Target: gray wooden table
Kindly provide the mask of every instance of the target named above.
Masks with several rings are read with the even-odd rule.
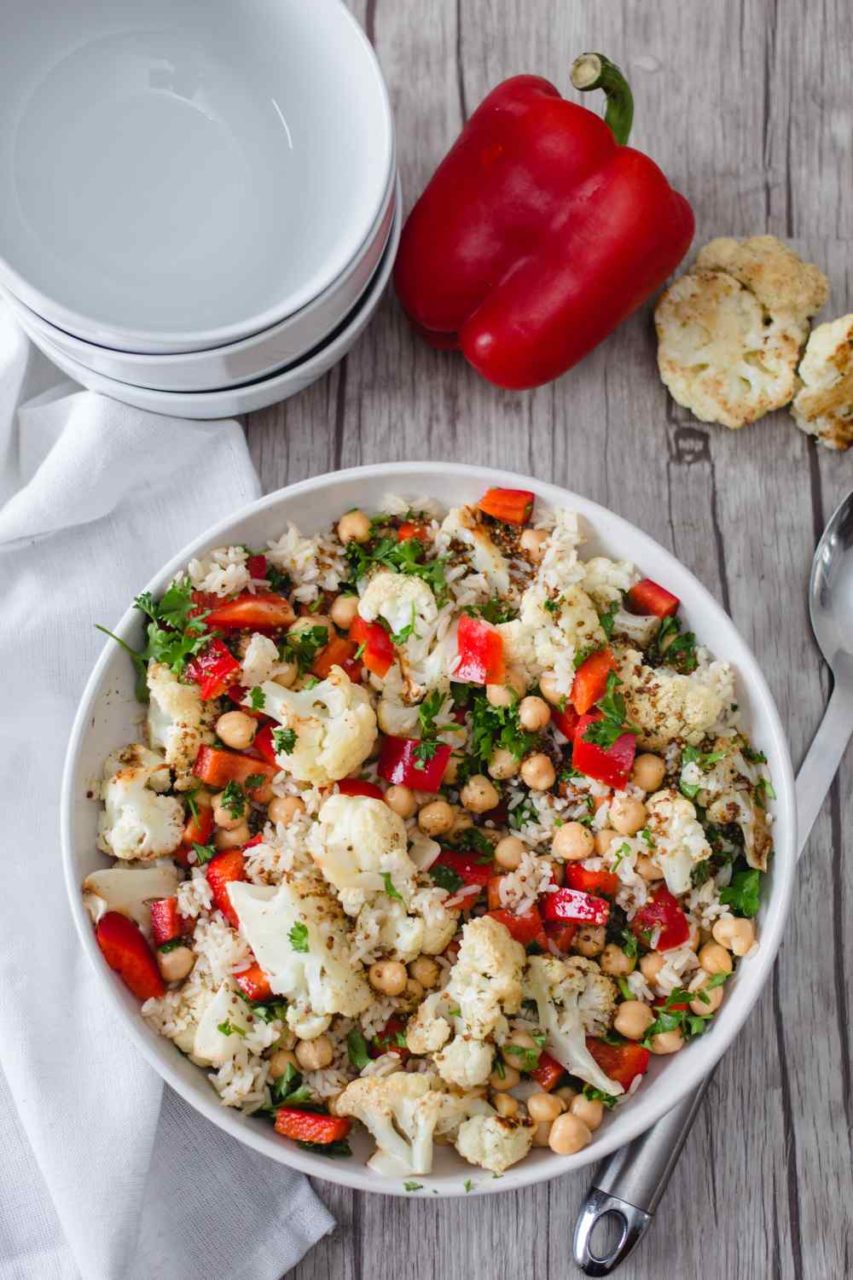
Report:
[[[533,393],[505,394],[480,381],[458,357],[432,353],[410,333],[391,295],[359,345],[326,379],[294,401],[254,415],[247,421],[251,450],[267,490],[338,467],[396,459],[447,458],[505,466],[565,484],[617,510],[678,554],[727,608],[765,666],[798,762],[821,715],[828,687],[808,625],[804,592],[814,543],[828,513],[853,483],[853,458],[816,449],[781,413],[739,433],[699,424],[670,402],[655,374],[653,333],[647,308],[562,381]],[[653,155],[698,212],[697,244],[716,234],[772,233],[792,239],[830,274],[832,292],[827,317],[853,310],[853,5],[847,0],[354,0],[353,7],[375,43],[393,98],[407,206],[487,89],[513,72],[540,72],[568,91],[569,62],[585,48],[606,51],[630,74],[636,98],[635,144]],[[852,762],[848,759],[811,839],[780,960],[751,1021],[721,1066],[649,1238],[621,1273],[627,1280],[666,1276],[838,1280],[853,1273],[850,1032],[853,866],[844,862],[844,838],[853,839]],[[340,1224],[291,1274],[294,1280],[496,1280],[554,1280],[575,1275],[570,1246],[573,1223],[589,1179],[582,1173],[516,1193],[435,1203],[365,1195],[316,1184]]]

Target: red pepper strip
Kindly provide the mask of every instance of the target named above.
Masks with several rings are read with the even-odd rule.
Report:
[[[410,521],[405,521],[398,527],[397,532],[398,541],[404,541],[412,539],[423,541],[427,540],[427,531],[425,525]]]
[[[525,947],[534,942],[544,949],[547,945],[547,937],[544,930],[541,916],[537,907],[533,906],[523,913],[517,914],[503,908],[487,911],[489,916],[504,925],[514,940],[518,942]]]
[[[209,805],[203,808],[199,805],[197,817],[191,814],[185,825],[182,837],[182,843],[176,851],[174,856],[181,866],[188,867],[192,865],[188,856],[193,852],[193,844],[207,844],[211,838],[214,825],[212,809]]]
[[[264,780],[263,784],[248,791],[249,795],[254,799],[263,796],[267,782],[277,773],[277,768],[266,762],[250,756],[204,745],[199,748],[193,768],[194,775],[210,786],[218,790],[224,788],[228,782],[233,781],[243,785],[251,775],[261,776]]]
[[[564,1073],[564,1067],[547,1053],[543,1051],[540,1055],[538,1067],[530,1075],[539,1085],[543,1091],[548,1092],[555,1088]]]
[[[202,651],[188,662],[186,668],[187,677],[198,684],[202,699],[207,700],[222,696],[238,679],[241,673],[241,665],[220,638],[214,638]]]
[[[690,939],[690,929],[688,919],[674,896],[665,885],[660,885],[650,895],[646,902],[638,909],[631,922],[632,933],[639,937],[660,927],[660,933],[655,950],[664,951],[683,945]]]
[[[279,1107],[276,1112],[274,1127],[276,1132],[283,1136],[297,1141],[323,1145],[328,1145],[345,1138],[350,1131],[351,1121],[346,1117],[338,1117],[291,1107]]]
[[[463,614],[459,620],[457,635],[459,660],[452,677],[457,681],[478,684],[503,684],[506,673],[503,639],[495,627],[486,621]]]
[[[407,786],[413,789],[430,792],[438,791],[452,750],[449,745],[440,744],[430,760],[422,762],[417,759],[416,752],[420,745],[420,740],[386,736],[381,745],[378,763],[378,775],[390,783]]]
[[[138,926],[127,917],[117,912],[107,912],[100,919],[95,930],[97,943],[109,967],[118,973],[129,990],[141,1001],[163,996],[166,989],[153,952]]]
[[[543,894],[539,901],[544,920],[573,921],[598,925],[607,923],[610,912],[610,904],[606,900],[575,889],[559,887],[556,891]]]
[[[344,778],[337,783],[338,789],[341,794],[352,796],[363,796],[383,800],[384,796],[382,789],[374,783],[360,779]]]
[[[605,648],[594,653],[583,662],[575,674],[571,692],[571,701],[576,712],[580,715],[588,713],[606,692],[608,674],[616,669],[616,662],[609,648]]]
[[[410,1056],[409,1049],[400,1041],[405,1041],[405,1022],[401,1017],[392,1016],[376,1034],[371,1040],[368,1050],[369,1055],[374,1058],[379,1057],[388,1052],[394,1053],[404,1061]]]
[[[565,882],[568,887],[588,893],[601,894],[612,897],[617,893],[620,883],[618,876],[613,872],[605,870],[589,870],[576,863],[570,863],[565,866]]]
[[[321,679],[325,679],[330,674],[332,667],[336,665],[342,668],[352,681],[357,683],[360,679],[362,662],[354,660],[358,647],[354,641],[335,635],[316,656],[311,668],[312,673]]]
[[[545,932],[549,941],[561,952],[566,953],[570,951],[579,926],[576,922],[549,921],[544,924]]]
[[[267,575],[267,560],[265,555],[261,554],[256,554],[248,557],[246,565],[250,575],[253,580],[265,580]]]
[[[461,879],[465,887],[476,885],[484,888],[494,876],[494,865],[492,861],[484,863],[478,861],[478,854],[470,852],[457,852],[444,849],[433,864],[446,867],[455,872]]]
[[[350,625],[348,637],[358,647],[363,647],[360,660],[369,671],[382,679],[386,674],[396,657],[394,646],[388,633],[379,623],[366,621],[357,616]]]
[[[568,705],[562,710],[552,705],[551,712],[552,722],[565,738],[572,741],[579,717],[572,706]]]
[[[273,726],[269,723],[264,725],[258,730],[253,741],[253,748],[266,763],[274,767],[278,772],[279,768],[277,763],[273,735]]]
[[[516,525],[523,525],[528,522],[532,514],[535,496],[531,491],[494,488],[488,490],[477,504],[479,510],[497,520]]]
[[[213,607],[205,620],[205,625],[211,629],[245,629],[252,628],[273,629],[291,626],[295,619],[295,613],[289,601],[277,593],[247,593]]]
[[[266,974],[256,960],[250,967],[234,975],[234,981],[244,995],[253,1002],[263,1002],[273,999],[273,993]]]
[[[590,1036],[586,1041],[586,1047],[602,1071],[611,1079],[622,1085],[624,1089],[628,1089],[636,1076],[644,1074],[648,1069],[650,1058],[650,1052],[639,1044],[633,1043],[612,1044]]]
[[[183,917],[179,912],[176,896],[155,900],[150,905],[152,934],[156,945],[160,946],[190,933],[193,927],[193,922]]]
[[[228,884],[245,880],[245,863],[242,850],[226,850],[216,855],[206,866],[206,877],[211,887],[214,904],[222,913],[234,928],[238,928],[239,920],[228,895]]]
[[[651,579],[644,579],[631,587],[627,593],[627,601],[632,612],[643,615],[653,615],[663,618],[673,616],[679,609],[680,599]]]
[[[630,777],[636,751],[636,737],[628,732],[618,737],[612,746],[606,748],[585,741],[584,735],[591,724],[601,718],[599,713],[581,715],[575,730],[572,753],[572,766],[587,776],[603,782],[615,789],[624,789]]]
[[[405,226],[395,269],[396,290],[407,314],[435,346],[455,345],[483,376],[502,387],[518,389],[544,384],[575,365],[662,284],[686,253],[694,232],[694,218],[685,198],[673,191],[660,169],[642,153],[623,145],[630,130],[630,90],[618,70],[601,55],[585,55],[572,70],[573,83],[582,90],[604,88],[609,100],[607,124],[582,106],[565,100],[548,80],[528,75],[512,77],[491,92],[473,114],[415,206]]]

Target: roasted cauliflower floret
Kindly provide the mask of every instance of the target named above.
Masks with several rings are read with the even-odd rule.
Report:
[[[505,1025],[505,1014],[518,1013],[521,1000],[521,980],[525,957],[524,948],[512,938],[507,929],[495,919],[485,916],[470,921],[464,926],[457,961],[453,966],[445,992],[452,1005],[459,1008],[458,1018],[465,1030],[478,1039],[484,1039]]]
[[[262,683],[265,712],[294,734],[295,740],[288,750],[284,744],[275,757],[281,768],[300,781],[323,785],[340,780],[359,768],[372,751],[377,737],[377,721],[366,691],[353,683],[340,667],[333,666],[328,677],[311,688],[298,691],[284,688],[273,682]]]
[[[467,1090],[476,1088],[486,1082],[491,1072],[494,1055],[494,1044],[490,1041],[479,1040],[466,1033],[458,1035],[438,1052],[434,1058],[435,1064],[443,1080],[456,1087]]]
[[[503,554],[491,537],[489,529],[471,507],[452,508],[441,525],[437,538],[437,549],[442,553],[452,550],[453,543],[459,543],[470,551],[469,558],[473,570],[483,576],[491,593],[505,596],[510,590],[509,564]]]
[[[658,751],[671,742],[680,741],[692,744],[698,744],[723,714],[724,704],[720,689],[722,678],[717,685],[696,675],[683,675],[666,668],[653,668],[645,665],[639,652],[629,649],[620,656],[619,674],[623,683],[620,689],[625,699],[628,719],[639,729],[639,744]],[[721,676],[727,673],[723,664]]]
[[[414,1054],[420,1056],[437,1053],[448,1041],[452,1033],[449,1017],[449,1004],[443,992],[433,992],[425,997],[416,1011],[415,1017],[409,1021],[406,1031],[407,1048]],[[443,1016],[448,1011],[448,1017]]]
[[[697,802],[705,809],[709,820],[720,825],[735,824],[740,828],[743,837],[744,853],[749,865],[762,871],[766,870],[772,846],[772,839],[763,800],[763,775],[759,766],[747,760],[743,752],[744,742],[737,738],[720,738],[715,741],[707,761],[689,762],[682,767],[681,784],[696,789]]]
[[[200,744],[213,741],[212,722],[213,716],[212,705],[203,702],[199,688],[196,684],[183,684],[169,667],[161,663],[151,662],[148,667],[147,680],[150,698],[147,723],[149,741],[152,747],[162,749],[167,763],[174,770],[176,790],[188,790],[195,784],[192,769]]]
[[[309,850],[326,881],[338,891],[345,912],[356,916],[364,903],[379,894],[394,891],[406,902],[412,897],[415,885],[416,869],[408,855],[406,829],[403,820],[381,800],[372,797],[335,794],[324,802],[309,837]]]
[[[793,401],[792,412],[798,427],[806,433],[815,435],[820,443],[831,449],[846,450],[853,444],[853,314],[849,314],[834,321],[817,326],[811,333],[799,369],[800,388]]]
[[[583,578],[582,585],[585,591],[591,598],[598,609],[604,610],[615,603],[621,602],[623,596],[637,580],[638,576],[636,569],[630,562],[612,560],[604,556],[597,556],[583,562]]]
[[[428,584],[418,577],[406,574],[382,571],[370,578],[359,601],[358,612],[363,619],[371,622],[381,618],[386,622],[392,635],[401,635],[411,628],[409,634],[401,644],[416,640],[429,633],[437,618],[437,608],[434,595]]]
[[[95,925],[106,912],[115,911],[125,915],[136,922],[145,933],[150,933],[151,916],[149,903],[153,900],[174,896],[178,886],[177,870],[171,860],[149,866],[139,867],[111,866],[92,873],[83,882],[83,903]]]
[[[616,990],[611,980],[602,973],[594,961],[577,956],[562,960],[548,956],[529,957],[524,986],[524,997],[536,1001],[539,1023],[548,1036],[547,1050],[568,1072],[611,1095],[619,1095],[625,1092],[621,1084],[608,1078],[595,1061],[586,1046],[586,1037],[600,1035],[609,1030],[615,1006]]]
[[[788,313],[802,326],[824,306],[829,290],[827,278],[816,265],[804,262],[793,250],[773,235],[762,235],[739,240],[729,237],[720,237],[712,240],[699,251],[696,263],[697,268],[725,272],[751,291],[766,311],[775,314]]]
[[[510,665],[524,670],[531,682],[545,673],[553,675],[558,691],[565,694],[570,692],[575,671],[574,660],[578,653],[599,648],[607,642],[593,601],[578,582],[569,584],[555,597],[537,582],[526,589],[522,597],[518,619],[500,625],[499,630],[504,640],[505,654]]]
[[[273,680],[285,665],[281,659],[278,647],[271,638],[260,633],[254,633],[250,638],[242,658],[240,683],[246,688],[252,688]]]
[[[664,789],[647,798],[647,826],[654,840],[651,857],[663,873],[667,887],[675,896],[689,892],[693,867],[712,855],[702,827],[697,818],[695,808],[691,801],[675,790]]]
[[[118,858],[129,860],[149,861],[171,854],[181,842],[184,824],[184,810],[180,799],[160,794],[171,785],[170,771],[162,756],[139,744],[133,744],[106,758],[101,796],[105,805],[99,824],[98,848]]]
[[[474,1115],[462,1123],[454,1140],[455,1149],[470,1163],[486,1169],[495,1174],[500,1174],[521,1160],[529,1153],[537,1125],[532,1120],[493,1115]]]

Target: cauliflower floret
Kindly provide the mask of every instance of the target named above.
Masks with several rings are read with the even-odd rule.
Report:
[[[518,1013],[521,1001],[521,982],[525,956],[524,948],[512,938],[507,929],[495,919],[485,916],[470,921],[464,926],[457,960],[452,969],[445,993],[451,1004],[459,1008],[458,1017],[464,1029],[478,1039],[484,1039],[506,1026],[504,1014]]]
[[[371,797],[336,794],[326,800],[309,835],[309,850],[326,881],[339,892],[344,909],[349,915],[357,915],[366,901],[392,888],[407,902],[414,892],[416,869],[408,855],[405,822],[381,800]]]
[[[328,1024],[328,1016],[338,1013],[353,1017],[364,1011],[374,998],[351,953],[344,916],[338,903],[327,892],[318,876],[302,875],[290,877],[276,887],[236,881],[229,886],[229,898],[240,922],[240,932],[267,975],[272,991],[288,999],[287,1025],[301,1027],[300,1034],[305,1039],[307,1025],[316,1037]]]
[[[437,607],[434,595],[428,584],[417,576],[383,571],[376,574],[367,582],[358,607],[359,615],[365,620],[371,622],[381,617],[387,622],[392,635],[398,635],[410,628],[414,628],[404,643],[421,638],[431,630],[437,618]]]
[[[248,1005],[228,982],[224,982],[213,997],[204,1007],[194,1033],[191,1055],[194,1060],[202,1065],[220,1067],[235,1056],[252,1024],[251,1011]]]
[[[495,1174],[501,1174],[508,1168],[526,1157],[531,1147],[536,1127],[534,1121],[495,1115],[476,1115],[462,1123],[454,1141],[455,1149],[470,1163],[484,1168]]]
[[[434,1056],[435,1064],[443,1080],[461,1089],[473,1089],[485,1083],[491,1073],[494,1055],[494,1045],[489,1041],[480,1040],[464,1034],[457,1036]]]
[[[718,720],[725,707],[719,687],[728,670],[722,663],[712,683],[700,675],[686,676],[664,668],[655,669],[645,665],[639,652],[628,648],[619,655],[619,674],[624,684],[620,690],[624,694],[629,721],[639,728],[639,742],[641,746],[658,751],[675,740],[697,745]]]
[[[798,428],[814,436],[829,449],[846,450],[853,444],[853,312],[831,322],[817,326],[810,335],[799,369],[800,388],[793,401],[792,412]]]
[[[593,1086],[611,1095],[621,1095],[624,1091],[622,1084],[608,1078],[595,1061],[586,1046],[586,1036],[606,1033],[612,1020],[616,995],[614,984],[600,970],[594,961],[576,956],[563,960],[548,956],[533,956],[528,961],[524,990],[525,997],[536,1001],[539,1023],[548,1035],[547,1050],[566,1070]]]
[[[772,842],[768,818],[757,791],[762,779],[760,769],[743,756],[743,739],[719,738],[713,744],[710,764],[694,762],[682,766],[681,781],[697,787],[697,800],[705,810],[710,821],[723,825],[735,824],[740,827],[744,842],[744,853],[749,865],[762,871],[766,870]]]
[[[804,262],[794,251],[773,235],[763,235],[740,240],[729,237],[720,237],[712,240],[699,251],[696,263],[697,268],[725,272],[751,291],[766,310],[774,314],[787,313],[804,327],[809,318],[820,310],[827,300],[829,289],[827,278],[816,265]]]
[[[406,1044],[411,1053],[419,1056],[438,1052],[447,1042],[451,1035],[451,1027],[449,1021],[442,1014],[450,1007],[443,992],[432,992],[422,1001],[417,1010],[415,1017],[409,1021],[406,1031]]]
[[[523,594],[518,618],[498,627],[504,641],[505,654],[510,664],[525,671],[532,681],[546,672],[555,677],[555,684],[559,692],[566,694],[570,692],[575,672],[574,659],[580,651],[601,648],[607,641],[593,601],[579,584],[573,583],[566,586],[560,595],[554,598],[536,581]]]
[[[437,955],[442,953],[455,933],[458,921],[458,911],[451,910],[446,905],[449,893],[428,881],[427,887],[418,888],[409,904],[409,910],[416,913],[423,921],[423,933],[420,949],[422,953],[429,955]]]
[[[82,888],[84,905],[95,925],[107,911],[115,911],[125,915],[136,922],[144,932],[150,933],[150,904],[152,900],[174,896],[178,886],[177,870],[171,860],[149,866],[137,867],[112,866],[93,873],[84,880]]]
[[[689,799],[674,790],[664,789],[649,797],[646,802],[648,827],[654,840],[653,860],[663,873],[667,887],[675,896],[687,893],[691,886],[691,873],[694,866],[710,857],[711,850],[702,827],[697,818],[694,806]]]
[[[197,684],[183,684],[169,667],[153,661],[148,666],[147,681],[150,697],[147,724],[149,741],[152,747],[162,749],[167,762],[175,772],[175,788],[182,791],[190,789],[196,781],[191,772],[200,744],[213,741],[212,727],[213,709],[211,704],[204,704]]]
[[[241,665],[242,671],[240,682],[243,687],[250,689],[273,680],[286,664],[282,663],[277,645],[270,637],[255,632],[247,644]]]
[[[377,735],[377,721],[366,690],[354,684],[340,667],[333,666],[328,677],[310,689],[295,691],[271,682],[262,683],[265,712],[297,736],[292,750],[278,752],[276,758],[279,766],[298,780],[322,785],[337,781],[358,769],[373,749]]]
[[[479,520],[475,511],[467,506],[450,510],[442,523],[437,538],[437,549],[446,552],[455,541],[471,549],[470,561],[474,569],[483,576],[494,594],[505,596],[510,592],[510,579],[508,562],[491,537],[487,526]]]
[[[603,556],[596,556],[583,563],[584,575],[582,585],[585,591],[592,599],[597,608],[605,610],[614,603],[621,601],[623,595],[638,579],[637,571],[631,562],[624,561],[615,561]]]
[[[180,799],[159,794],[171,785],[170,770],[161,755],[139,744],[133,744],[106,758],[102,794],[104,808],[99,825],[98,847],[118,858],[129,860],[149,861],[171,854],[181,842],[184,824],[184,810]]]

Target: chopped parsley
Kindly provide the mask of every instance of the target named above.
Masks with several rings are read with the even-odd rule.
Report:
[[[277,728],[272,730],[272,736],[274,748],[276,754],[291,754],[296,746],[297,738],[296,732],[291,728]]]
[[[196,865],[202,866],[207,864],[216,854],[216,850],[214,844],[202,844],[193,842],[192,848],[195,853],[197,861]]]
[[[217,1030],[224,1036],[229,1037],[233,1034],[237,1035],[241,1038],[245,1038],[247,1032],[242,1028],[232,1023],[227,1019],[216,1026]]]
[[[298,922],[293,925],[288,934],[289,941],[293,950],[299,953],[308,953],[309,949],[308,932],[307,926],[303,922]]]
[[[369,1062],[369,1056],[364,1036],[358,1028],[353,1028],[348,1034],[346,1039],[349,1062],[360,1072]]]
[[[543,608],[553,617],[559,613],[561,605],[561,598],[555,599],[546,599],[543,604]]]
[[[709,769],[716,763],[725,758],[726,751],[714,751],[702,754],[695,746],[689,745],[683,749],[681,760],[682,771],[686,765],[695,764],[703,772]],[[701,788],[701,784],[686,783],[680,780],[680,789],[685,796],[691,800],[695,798]]]
[[[621,606],[618,600],[611,603],[604,611],[599,614],[599,621],[606,638],[610,640],[614,628],[615,616]]]
[[[638,833],[646,845],[651,849],[655,848],[655,841],[651,831],[647,826]]]
[[[411,609],[411,618],[409,622],[396,633],[392,633],[391,638],[394,645],[397,646],[403,645],[411,636],[415,634],[416,622],[416,610],[413,602]]]
[[[275,1078],[271,1085],[271,1100],[274,1107],[285,1105],[295,1105],[312,1101],[312,1092],[303,1082],[302,1076],[291,1063],[287,1063],[283,1074]]]
[[[423,1184],[412,1180],[408,1180],[403,1183],[404,1188],[406,1192],[414,1192],[423,1188]]]
[[[441,864],[434,864],[429,870],[429,874],[434,884],[452,894],[456,892],[463,887],[464,882],[461,876],[451,867]]]
[[[264,785],[267,780],[263,774],[259,773],[254,773],[247,776],[244,784],[246,791],[250,792],[256,790]]]
[[[441,690],[437,689],[428,694],[418,706],[418,716],[421,738],[414,752],[415,758],[419,763],[428,763],[435,755],[441,745],[437,737],[438,733],[450,729],[456,729],[460,726],[454,724],[435,725],[436,718],[441,711],[445,698]]]
[[[479,617],[495,626],[514,620],[518,615],[518,610],[499,597],[494,597],[481,605],[468,605],[461,611],[472,617]]]
[[[690,1010],[690,1003],[698,998],[696,993],[677,986],[669,995],[663,1005],[658,1007],[657,1017],[649,1027],[642,1042],[647,1048],[654,1035],[677,1030],[689,1039],[703,1034],[712,1018],[712,1013],[697,1015]],[[679,1004],[687,1007],[678,1008]]]
[[[301,1148],[331,1159],[352,1157],[352,1150],[347,1139],[341,1139],[331,1143],[318,1143],[302,1140],[297,1140],[297,1145]]]
[[[766,804],[768,800],[772,800],[776,798],[776,793],[769,778],[761,776],[755,785],[754,791],[756,803],[762,808],[766,808]]]
[[[542,1051],[540,1046],[533,1048],[517,1044],[513,1042],[506,1042],[503,1046],[502,1052],[511,1056],[513,1065],[521,1072],[529,1074],[537,1069]]]
[[[285,637],[282,648],[284,658],[295,661],[300,673],[303,674],[311,668],[318,654],[328,644],[329,634],[327,625],[318,624],[307,627],[301,627],[295,631],[291,630]]]
[[[584,1084],[583,1089],[583,1096],[589,1100],[602,1102],[603,1106],[609,1109],[613,1108],[618,1102],[618,1098],[588,1084]]]
[[[749,763],[758,764],[763,764],[767,763],[767,757],[765,753],[747,746],[742,748],[742,753],[744,757]]]
[[[366,576],[372,567],[377,566],[411,576],[418,576],[430,586],[439,604],[444,604],[447,591],[445,572],[446,558],[426,559],[424,545],[416,538],[407,539],[401,542],[395,537],[385,536],[372,544],[362,544],[354,540],[347,543],[344,551],[353,579],[357,581]]]
[[[464,1190],[467,1194],[474,1190],[474,1182],[470,1179],[466,1179],[463,1184]]]
[[[98,623],[96,628],[113,639],[131,656],[137,675],[135,692],[138,702],[148,702],[147,673],[149,661],[165,664],[177,675],[181,675],[188,660],[206,646],[213,634],[207,630],[204,621],[209,611],[197,611],[192,599],[193,588],[189,578],[182,578],[171,584],[158,603],[149,592],[141,593],[135,600],[136,608],[148,618],[145,646],[138,651]]]
[[[390,898],[401,902],[405,901],[393,883],[391,873],[383,871],[382,876],[385,894]]]
[[[489,703],[485,692],[477,690],[473,696],[470,709],[471,717],[470,748],[477,765],[486,765],[497,748],[509,751],[519,761],[538,743],[538,735],[524,730],[520,724],[517,703],[507,707],[494,707]]]
[[[233,780],[228,782],[220,797],[220,803],[234,819],[242,817],[246,807],[246,798],[240,785]]]
[[[647,662],[653,666],[667,666],[683,674],[690,674],[695,671],[698,665],[695,635],[691,632],[681,632],[681,625],[677,618],[671,617],[664,619],[646,654]]]
[[[259,686],[254,686],[249,693],[251,709],[258,711],[264,710],[266,699],[263,689]]]
[[[746,867],[735,871],[729,885],[720,892],[720,902],[731,907],[735,914],[743,917],[752,918],[758,913],[760,902],[760,872],[756,869]]]
[[[282,595],[287,595],[290,591],[292,584],[289,575],[278,568],[268,560],[267,561],[265,577],[273,592]]]
[[[608,673],[605,693],[595,705],[601,713],[601,718],[589,724],[584,734],[584,741],[597,745],[605,749],[612,747],[619,737],[627,733],[635,734],[640,731],[626,720],[626,706],[624,696],[617,690],[622,681],[613,671]]]

